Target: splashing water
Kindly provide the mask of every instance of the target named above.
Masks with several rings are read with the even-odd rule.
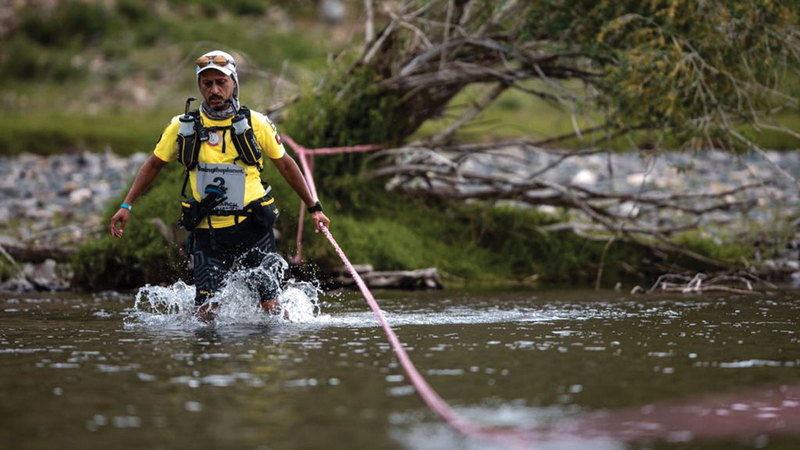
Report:
[[[288,322],[299,323],[313,322],[323,317],[318,296],[320,292],[317,279],[310,282],[291,279],[285,280],[288,264],[283,258],[276,254],[268,254],[259,266],[231,271],[223,280],[222,287],[211,300],[219,304],[214,321],[215,327],[238,324],[259,324]],[[146,285],[138,290],[133,308],[126,312],[125,326],[143,326],[147,328],[172,329],[194,328],[209,325],[195,318],[196,307],[194,302],[196,289],[181,280],[167,287]],[[261,296],[258,292],[268,292],[276,297],[279,307],[276,315],[266,314],[260,306]]]

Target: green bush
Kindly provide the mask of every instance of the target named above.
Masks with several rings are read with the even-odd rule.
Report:
[[[117,0],[116,5],[117,12],[129,22],[136,23],[142,22],[148,16],[149,10],[146,4],[145,4],[139,0]]]
[[[523,109],[523,102],[518,95],[502,95],[497,101],[497,105],[500,109],[508,111],[517,111]]]
[[[5,42],[2,52],[5,56],[2,61],[2,70],[0,70],[0,78],[7,79],[37,79],[41,77],[43,65],[38,46],[25,36],[19,35]]]
[[[358,69],[347,77],[341,77],[339,82],[329,82],[317,93],[307,92],[291,111],[283,128],[289,134],[299,143],[310,148],[367,144],[396,144],[398,137],[396,123],[401,112],[400,99],[373,82],[375,77],[369,68]],[[352,153],[325,157],[324,164],[319,165],[315,174],[320,180],[339,177],[345,174],[360,174],[365,154]]]
[[[376,207],[372,212],[331,212],[332,232],[353,263],[370,263],[378,270],[393,270],[435,267],[446,273],[475,282],[523,280],[535,274],[543,281],[552,284],[570,283],[584,285],[594,284],[605,243],[585,239],[568,232],[540,233],[537,226],[553,223],[553,219],[535,211],[485,205],[432,205],[418,200],[404,199],[406,210]],[[630,244],[617,243],[611,246],[605,257],[603,283],[607,285],[623,279],[630,279],[632,275],[623,271],[621,261],[636,268],[648,255],[649,251]],[[304,254],[325,272],[342,264],[323,239],[310,232],[304,236]],[[394,194],[388,193],[389,198],[399,199]]]
[[[86,43],[96,40],[114,28],[112,17],[102,4],[74,1],[68,1],[57,5],[49,15],[44,15],[37,8],[29,7],[22,12],[20,31],[40,44],[50,46],[61,45],[65,42],[76,40],[82,43]]]
[[[184,272],[182,261],[178,259],[178,243],[172,242],[164,237],[152,223],[150,219],[159,218],[169,226],[175,225],[180,211],[180,190],[183,180],[180,164],[171,164],[164,168],[151,189],[137,203],[130,220],[127,225],[122,239],[115,239],[106,234],[96,240],[91,240],[80,246],[71,263],[75,273],[73,283],[77,286],[93,289],[127,288],[141,286],[145,283],[154,284],[172,282]],[[105,216],[106,224],[117,210],[122,195],[110,204]]]
[[[241,15],[260,15],[264,13],[266,9],[267,2],[259,0],[231,0],[225,3],[226,7],[234,13]]]
[[[3,282],[15,276],[19,273],[19,268],[13,265],[5,258],[0,258],[0,282]]]
[[[97,116],[79,115],[64,116],[58,111],[42,111],[35,114],[10,114],[11,121],[5,133],[0,135],[0,154],[13,154],[23,152],[31,152],[46,155],[60,153],[77,149],[87,149],[101,151],[107,147],[112,148],[118,154],[127,155],[137,152],[148,152],[153,150],[157,138],[166,122],[163,115],[159,117],[154,114],[137,114],[133,112],[126,112],[119,114],[102,114]]]
[[[733,262],[741,262],[743,258],[749,259],[752,253],[751,249],[746,243],[730,241],[731,242],[724,242],[719,237],[714,238],[704,231],[693,231],[684,233],[676,239],[677,243],[696,253],[715,259],[722,261]],[[715,268],[684,256],[675,255],[676,262],[682,266],[699,271],[703,271],[714,270]]]
[[[370,263],[379,270],[413,269],[432,266],[466,279],[486,281],[524,279],[535,274],[549,283],[594,283],[605,243],[585,239],[568,232],[541,233],[537,227],[557,222],[556,218],[540,214],[534,210],[495,206],[481,203],[467,205],[443,200],[413,198],[394,192],[386,192],[380,182],[357,180],[355,175],[343,177],[351,188],[341,196],[332,195],[325,181],[318,185],[329,216],[332,220],[331,231],[354,263]],[[621,269],[621,262],[637,267],[650,252],[630,244],[614,243],[605,257],[604,282],[609,283],[631,277]],[[304,256],[313,261],[324,271],[339,267],[341,263],[323,238],[307,227],[304,237]],[[294,243],[296,215],[287,223],[282,217],[283,226],[291,226],[289,245]],[[317,157],[317,164],[323,164],[326,157]],[[293,246],[282,250],[295,251]]]

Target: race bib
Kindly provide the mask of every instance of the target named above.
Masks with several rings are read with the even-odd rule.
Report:
[[[216,195],[224,200],[215,207],[214,210],[229,211],[244,210],[245,186],[246,177],[244,168],[234,164],[208,164],[202,163],[197,165],[196,180],[197,189],[203,199],[210,195]]]

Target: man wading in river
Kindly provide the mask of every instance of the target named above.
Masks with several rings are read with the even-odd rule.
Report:
[[[135,202],[148,188],[166,164],[177,159],[184,167],[186,174],[182,193],[185,197],[187,181],[191,189],[191,196],[183,201],[180,224],[189,231],[196,292],[197,317],[203,320],[213,319],[214,302],[213,295],[220,287],[226,273],[233,267],[255,267],[261,264],[267,254],[275,252],[275,241],[272,227],[279,214],[275,202],[261,182],[260,174],[264,153],[306,204],[317,232],[331,221],[323,214],[320,204],[313,198],[295,161],[286,153],[277,130],[267,117],[239,104],[239,83],[234,59],[227,52],[211,51],[196,60],[196,76],[203,102],[198,111],[188,111],[191,99],[187,100],[185,114],[174,117],[162,134],[152,155],[141,167],[123,203],[110,221],[110,233],[121,239]],[[278,310],[275,287],[260,286],[261,305],[265,310],[274,313]]]

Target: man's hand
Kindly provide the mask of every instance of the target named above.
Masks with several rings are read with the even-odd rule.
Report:
[[[152,154],[142,165],[125,199],[125,203],[132,205],[134,201],[142,195],[152,183],[162,168],[168,163]],[[125,208],[120,208],[111,219],[110,224],[110,231],[111,235],[117,238],[121,238],[125,227],[130,217],[131,211]]]
[[[120,208],[114,215],[111,219],[110,224],[110,232],[113,237],[120,238],[122,237],[124,229],[130,217],[131,212],[125,208]]]
[[[311,217],[313,221],[315,229],[315,232],[321,232],[323,224],[328,229],[331,221],[325,215],[322,211],[315,211],[317,212],[311,213]]]

